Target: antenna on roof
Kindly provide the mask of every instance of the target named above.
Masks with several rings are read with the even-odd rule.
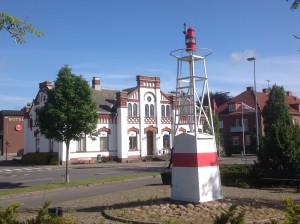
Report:
[[[270,80],[266,80],[268,83],[268,90],[270,87],[269,85],[270,81]]]

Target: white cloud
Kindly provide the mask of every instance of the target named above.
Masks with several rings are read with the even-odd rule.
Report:
[[[254,50],[246,50],[243,52],[233,52],[231,55],[230,59],[232,63],[236,63],[247,60],[247,58],[251,57],[255,57],[256,53],[255,54]]]
[[[292,91],[293,95],[300,97],[300,83],[299,79],[300,71],[300,64],[299,55],[265,56],[261,56],[257,57],[256,64],[256,77],[257,91],[262,91],[263,88],[267,88],[268,84],[267,80],[270,80],[270,86],[276,84],[284,87],[286,91]],[[240,63],[231,63],[227,60],[210,62],[208,66],[208,76],[210,89],[213,91],[217,90],[222,91],[229,91],[233,95],[239,94],[249,86],[254,86],[254,82],[253,63],[250,63],[245,60],[247,54],[245,53],[236,58],[241,58],[244,54],[244,60],[241,60]]]

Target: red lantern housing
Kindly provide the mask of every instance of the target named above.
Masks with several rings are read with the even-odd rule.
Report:
[[[185,38],[186,50],[188,53],[191,53],[196,51],[196,40],[195,33],[193,27],[189,27],[185,34]]]

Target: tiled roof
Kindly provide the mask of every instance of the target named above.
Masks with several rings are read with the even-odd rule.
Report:
[[[300,103],[300,99],[294,96],[286,96],[285,101],[286,104],[289,105],[289,112],[291,113],[298,114],[300,115],[299,107]],[[298,108],[298,110],[296,109],[294,108]]]
[[[123,89],[122,91],[129,93],[128,94],[128,95],[136,89],[138,88],[136,87],[130,87],[132,88]]]
[[[2,110],[1,112],[0,110],[0,114],[3,116],[24,116],[24,112],[20,110]]]
[[[104,89],[98,90],[92,89],[93,97],[97,105],[97,112],[100,113],[115,113],[116,111],[116,93],[120,91],[118,90],[114,90]]]
[[[251,107],[255,108],[255,93],[253,89],[247,89],[247,90],[243,92],[227,102],[222,105],[218,108],[218,114],[220,115],[224,115],[229,113],[228,108],[229,104],[234,103],[240,103],[242,102],[246,104]],[[285,101],[286,105],[289,107],[289,111],[292,113],[296,113],[300,114],[300,112],[292,107],[292,105],[300,105],[300,99],[294,96],[286,96]],[[256,97],[257,95],[258,110],[262,111],[268,99],[268,94],[267,94],[263,92],[257,92]]]

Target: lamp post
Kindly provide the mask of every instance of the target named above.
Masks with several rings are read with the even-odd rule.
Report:
[[[258,120],[258,113],[257,100],[256,85],[256,78],[255,63],[256,60],[255,57],[251,57],[246,59],[249,61],[253,61],[254,63],[254,83],[255,99],[255,106],[256,122],[256,132],[257,148],[257,152],[259,149],[259,135]]]

